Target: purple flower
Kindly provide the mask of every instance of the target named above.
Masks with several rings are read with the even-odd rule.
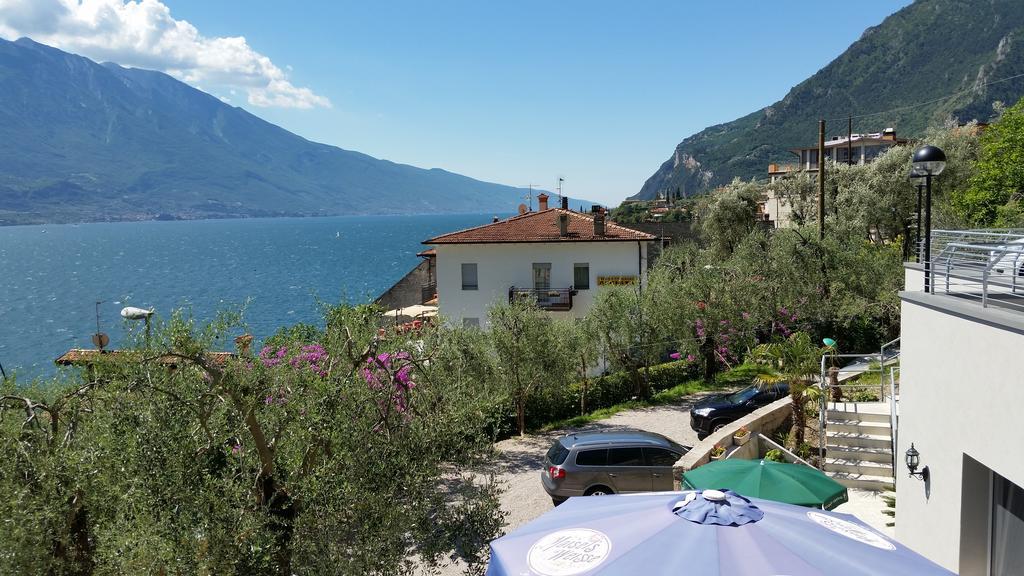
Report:
[[[242,450],[242,446],[240,444],[236,444],[232,446],[231,450],[232,454],[237,455],[241,454]]]
[[[706,335],[704,324],[701,319],[697,319],[694,325],[696,333],[698,338],[704,339]]]
[[[750,315],[748,312],[744,311],[740,313],[742,314],[741,315],[744,320],[748,320],[750,319]]]
[[[671,359],[678,360],[681,358],[681,353],[677,352],[675,352],[669,355]]]
[[[693,354],[689,354],[685,357],[687,361],[692,362],[696,360],[696,358]]]

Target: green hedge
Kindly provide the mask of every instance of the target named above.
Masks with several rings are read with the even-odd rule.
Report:
[[[577,382],[564,387],[547,387],[532,397],[527,407],[526,422],[528,428],[536,429],[557,421],[581,415],[581,406],[580,402],[584,389],[584,382]],[[628,372],[618,372],[588,380],[586,391],[587,396],[586,413],[605,408],[635,399],[633,380]],[[676,361],[648,367],[648,376],[652,394],[668,389],[698,376],[698,367],[685,361]],[[503,415],[501,424],[497,428],[499,435],[504,436],[514,430],[514,411],[510,405],[504,405],[499,410]]]

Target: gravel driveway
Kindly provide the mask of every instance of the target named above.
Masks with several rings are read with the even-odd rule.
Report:
[[[495,444],[500,456],[495,463],[498,481],[502,483],[504,490],[501,500],[502,509],[507,513],[505,529],[506,533],[552,509],[552,501],[542,488],[540,478],[545,454],[557,437],[572,432],[606,430],[638,430],[660,433],[683,445],[692,446],[698,442],[696,433],[690,429],[688,411],[693,403],[712,392],[693,394],[677,404],[623,411],[611,417],[577,428],[569,428],[542,434],[511,438]],[[462,574],[464,566],[459,563],[441,569],[440,575],[448,576]]]

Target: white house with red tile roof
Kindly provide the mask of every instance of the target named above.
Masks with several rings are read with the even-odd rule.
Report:
[[[657,236],[607,222],[603,211],[584,213],[563,208],[548,208],[546,194],[538,197],[539,209],[485,225],[442,235],[423,241],[436,250],[436,271],[439,312],[451,321],[470,326],[486,327],[488,308],[495,302],[523,296],[534,296],[542,308],[565,318],[582,318],[591,307],[597,289],[604,285],[646,282],[648,248]]]

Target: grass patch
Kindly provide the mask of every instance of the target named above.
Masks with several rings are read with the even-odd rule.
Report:
[[[605,419],[624,411],[675,403],[690,395],[695,393],[749,385],[757,371],[756,366],[745,364],[725,372],[718,374],[714,382],[708,383],[701,379],[691,379],[656,393],[648,400],[635,399],[592,411],[586,414],[555,421],[545,425],[540,428],[541,433],[564,428],[574,428]]]

